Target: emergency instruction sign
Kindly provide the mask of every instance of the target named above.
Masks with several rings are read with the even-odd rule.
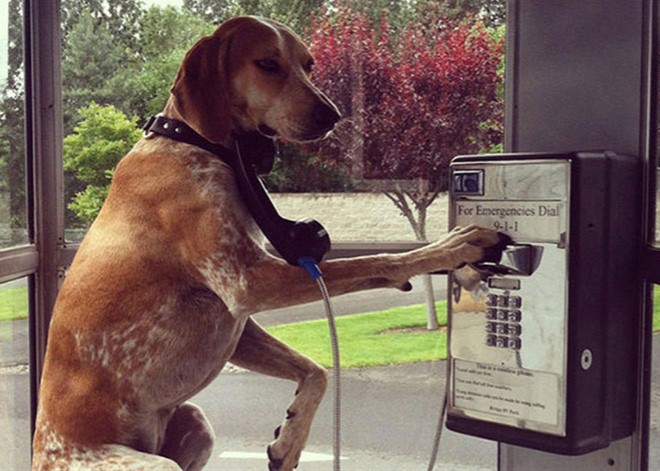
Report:
[[[506,233],[512,237],[532,241],[540,241],[557,243],[561,242],[561,234],[566,231],[561,222],[565,220],[565,205],[563,201],[498,201],[460,200],[455,203],[455,217],[456,225],[463,226],[474,224],[475,220],[479,221],[479,225],[490,228],[497,231]]]

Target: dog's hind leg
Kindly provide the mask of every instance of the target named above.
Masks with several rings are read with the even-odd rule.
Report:
[[[296,381],[298,385],[295,397],[286,412],[284,423],[275,430],[275,440],[268,446],[269,470],[289,471],[297,465],[308,436],[313,418],[324,394],[327,384],[327,373],[324,368],[271,336],[253,320],[249,319],[233,356],[229,361],[239,366],[263,374]]]
[[[175,409],[167,425],[163,444],[160,450],[159,455],[172,459],[185,471],[201,471],[209,459],[213,450],[214,434],[212,429],[201,409],[192,403],[184,403]]]

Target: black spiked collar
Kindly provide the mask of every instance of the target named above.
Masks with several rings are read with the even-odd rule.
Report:
[[[243,165],[252,166],[255,170],[257,175],[266,175],[272,170],[277,149],[273,140],[256,131],[248,132],[234,135],[235,145],[234,149],[207,140],[184,122],[160,115],[156,115],[149,118],[143,129],[147,133],[152,132],[169,138],[176,141],[194,145],[212,153],[218,157],[234,169],[238,159],[243,159]]]

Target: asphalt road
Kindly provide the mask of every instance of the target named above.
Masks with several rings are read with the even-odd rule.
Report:
[[[392,367],[345,371],[342,376],[342,469],[350,470],[423,470],[427,467],[444,391],[444,361],[433,364],[420,364],[404,367]],[[207,470],[265,470],[267,466],[264,449],[272,437],[271,431],[281,423],[287,406],[293,396],[294,384],[249,373],[232,373],[223,375],[209,388],[193,400],[205,410],[219,437],[214,454]],[[451,470],[466,469],[496,469],[497,450],[494,443],[446,432],[443,438],[437,469]],[[332,470],[332,393],[325,398],[316,417],[300,470]],[[218,400],[217,392],[221,390],[223,400]]]
[[[429,460],[445,387],[445,362],[436,362],[406,366],[347,370],[342,373],[342,467],[348,470],[425,470]],[[267,466],[264,450],[272,438],[271,431],[280,424],[295,389],[293,383],[245,372],[224,374],[192,401],[202,406],[216,430],[218,439],[215,452],[207,468],[211,470],[264,470]],[[495,469],[497,453],[495,443],[461,436],[445,431],[436,469],[456,470],[463,469]],[[424,299],[421,280],[413,280],[413,290],[407,293],[386,289],[351,294],[333,299],[334,316],[338,316],[384,309],[394,306],[421,303]],[[315,470],[332,470],[332,425],[333,403],[331,384],[316,417],[300,469]],[[318,302],[257,314],[256,319],[264,326],[324,317],[323,305]],[[446,295],[446,281],[443,276],[434,277],[435,292],[440,300]],[[217,401],[216,386],[223,391],[223,397],[241,397],[240,401]],[[475,448],[465,448],[466,439],[474,442]],[[264,391],[269,394],[264,400]]]

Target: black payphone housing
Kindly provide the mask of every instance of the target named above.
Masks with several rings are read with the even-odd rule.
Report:
[[[606,447],[613,441],[630,435],[635,427],[637,389],[635,373],[639,352],[635,340],[639,322],[639,248],[633,241],[640,240],[640,207],[630,207],[630,201],[642,202],[640,159],[607,152],[577,152],[556,154],[510,154],[455,157],[451,166],[452,184],[450,206],[450,225],[478,224],[501,231],[513,239],[508,261],[496,270],[481,269],[478,286],[461,286],[459,272],[450,275],[448,407],[447,427],[452,430],[511,444],[573,456]],[[545,293],[536,296],[536,286]]]

